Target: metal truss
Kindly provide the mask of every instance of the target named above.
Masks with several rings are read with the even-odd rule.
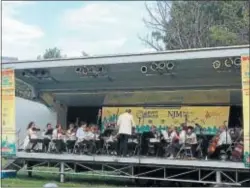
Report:
[[[49,173],[53,173],[60,174],[60,182],[65,182],[65,175],[83,175],[95,176],[124,178],[134,180],[145,180],[168,181],[172,182],[193,183],[203,184],[206,185],[211,184],[216,185],[237,186],[241,186],[243,183],[250,182],[250,171],[244,171],[221,169],[203,169],[198,167],[190,168],[180,168],[172,166],[159,166],[149,165],[131,164],[111,163],[97,163],[97,164],[82,162],[68,162],[70,161],[52,162],[47,160],[41,161],[30,161],[26,160],[25,164],[25,168],[20,169],[23,171],[27,171],[31,177],[32,172]],[[57,171],[34,169],[36,167],[53,167],[60,169]]]

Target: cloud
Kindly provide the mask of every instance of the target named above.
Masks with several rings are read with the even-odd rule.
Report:
[[[63,13],[61,24],[64,29],[68,31],[67,35],[62,39],[58,41],[57,45],[69,56],[74,54],[80,56],[82,49],[87,53],[94,55],[99,54],[129,53],[135,52],[139,52],[145,48],[142,43],[138,38],[138,34],[145,33],[145,28],[142,20],[145,15],[145,11],[144,2],[139,1],[135,2],[117,2],[85,2],[82,7],[67,10]]]
[[[23,6],[28,6],[34,4],[34,2],[11,1],[9,2],[3,2],[2,5],[2,52],[3,56],[8,56],[17,57],[20,59],[35,58],[40,51],[39,41],[44,35],[42,29],[37,26],[33,25],[29,25],[22,22],[18,19],[19,11]]]

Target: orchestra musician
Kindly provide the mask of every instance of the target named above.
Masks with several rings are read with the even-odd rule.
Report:
[[[119,115],[117,123],[118,128],[119,126],[119,130],[118,132],[120,145],[119,147],[119,151],[118,155],[127,156],[128,148],[128,139],[131,134],[132,136],[132,127],[136,126],[135,125],[134,119],[131,113],[131,109],[127,109],[126,112],[120,115]]]
[[[83,148],[81,148],[83,144],[86,144],[87,150],[87,154],[91,154],[90,153],[93,149],[93,141],[92,141],[94,137],[92,133],[88,130],[87,124],[86,122],[82,122],[81,125],[82,126],[78,128],[76,133],[77,143],[79,143],[80,147],[79,149],[81,150]]]
[[[178,136],[176,129],[174,131],[176,132],[172,134],[176,136],[173,139],[172,137],[171,150],[171,156],[168,158],[171,159],[175,158],[178,152],[183,145],[184,144],[186,143],[186,137],[187,127],[185,123],[181,124],[181,130]]]
[[[93,125],[91,128],[92,133],[93,133],[94,138],[95,150],[96,150],[95,152],[96,154],[100,154],[101,152],[102,147],[103,149],[103,139],[100,138],[100,132],[98,127],[100,126],[96,125],[98,126]]]
[[[70,124],[69,127],[69,128],[66,133],[66,140],[67,138],[66,142],[66,146],[68,150],[72,150],[72,149],[74,146],[76,138],[76,133],[75,126],[74,124]]]
[[[52,138],[55,143],[57,149],[59,153],[62,153],[64,147],[64,143],[63,139],[64,139],[65,132],[62,128],[61,124],[57,124],[55,129],[54,129],[52,134]]]
[[[194,132],[194,128],[191,126],[189,126],[187,130],[186,139],[186,144],[191,146],[192,156],[195,157],[196,157],[196,153],[197,145],[198,145],[196,133]]]
[[[153,152],[151,152],[155,155],[157,155],[159,153],[160,147],[160,143],[161,145],[160,140],[160,134],[157,130],[156,126],[153,125],[151,129],[152,136],[151,137],[149,140],[149,143],[153,145]]]
[[[30,122],[27,127],[27,135],[24,141],[24,150],[28,151],[27,150],[29,149],[30,143],[31,145],[30,151],[32,151],[30,152],[34,151],[34,149],[38,143],[37,138],[38,140],[38,131],[40,131],[40,129],[36,128],[35,124],[34,122]]]
[[[176,155],[177,154],[176,149],[178,147],[179,143],[178,144],[179,140],[179,137],[177,132],[177,128],[175,127],[170,127],[169,130],[169,140],[170,144],[171,144],[169,149],[170,151],[170,157],[167,159],[173,159]]]
[[[49,122],[46,126],[46,129],[44,130],[43,137],[43,146],[42,150],[46,152],[48,148],[50,140],[51,140],[53,132],[53,128],[51,124]]]
[[[221,126],[219,131],[217,135],[215,136],[210,144],[209,149],[208,147],[209,152],[208,157],[211,158],[218,158],[221,152],[224,151],[226,152],[227,149],[232,142],[231,136],[228,130],[227,129],[226,122],[223,122],[225,123]],[[213,149],[212,147],[214,143],[215,148]]]

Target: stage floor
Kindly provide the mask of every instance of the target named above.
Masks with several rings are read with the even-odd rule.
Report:
[[[250,170],[245,167],[243,163],[238,162],[222,161],[197,160],[178,160],[174,159],[174,160],[164,158],[148,157],[143,156],[137,157],[119,157],[115,156],[95,155],[90,156],[86,155],[66,154],[67,153],[61,154],[36,153],[17,152],[17,157],[22,159],[31,160],[40,160],[38,161],[47,160],[59,162],[61,161],[70,162],[84,162],[107,163],[117,163],[130,164],[137,165],[135,164],[148,165],[155,165],[160,166],[162,165],[167,166],[188,168],[193,167],[210,169],[214,169],[243,170]]]

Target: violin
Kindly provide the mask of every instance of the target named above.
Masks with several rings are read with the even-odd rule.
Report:
[[[208,152],[210,155],[214,153],[216,149],[218,144],[219,138],[220,135],[218,133],[217,135],[213,137],[211,142],[208,148]]]

